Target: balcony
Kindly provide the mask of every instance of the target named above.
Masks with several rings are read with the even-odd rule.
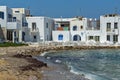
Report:
[[[8,18],[7,22],[21,22],[19,20],[11,18]]]
[[[106,32],[109,34],[114,34],[118,35],[119,34],[119,30],[117,29],[108,29],[110,30]]]
[[[31,32],[39,32],[39,31],[38,27],[37,29],[31,29]]]
[[[7,29],[19,29],[20,27],[20,21],[16,20],[12,20],[12,19],[8,21],[7,24]]]

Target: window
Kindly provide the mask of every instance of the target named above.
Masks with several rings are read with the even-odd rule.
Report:
[[[88,40],[92,40],[93,38],[93,36],[89,36],[88,39]]]
[[[8,18],[12,18],[12,15],[10,14],[8,14]]]
[[[77,26],[73,26],[73,31],[76,31],[77,30]]]
[[[110,41],[110,35],[107,35],[107,41]]]
[[[114,29],[118,29],[118,23],[116,23],[118,22],[114,23]]]
[[[8,19],[8,22],[12,22],[13,18],[11,14],[9,14],[7,15]]]
[[[36,29],[36,23],[32,23],[32,31],[35,31]]]
[[[35,36],[37,35],[32,36],[34,37],[34,39],[38,38]]]
[[[48,23],[46,23],[46,28],[48,28]]]
[[[95,36],[95,41],[99,41],[100,40],[100,36]]]
[[[110,13],[109,17],[113,17],[112,13],[111,15]]]
[[[83,26],[80,26],[81,29],[83,29]]]
[[[20,13],[20,11],[15,11],[15,13]]]
[[[3,19],[4,19],[4,12],[0,12],[0,18]]]
[[[61,27],[64,27],[66,25],[62,24],[61,23]]]
[[[25,32],[22,32],[22,40],[25,41]]]
[[[13,17],[13,22],[16,22],[16,17]]]
[[[63,35],[61,34],[59,35],[58,36],[58,40],[63,40]]]
[[[118,35],[113,35],[113,41],[114,43],[118,42]]]
[[[107,23],[107,31],[111,31],[111,23]]]
[[[28,23],[27,22],[23,22],[22,25],[23,27],[27,27],[28,25]]]

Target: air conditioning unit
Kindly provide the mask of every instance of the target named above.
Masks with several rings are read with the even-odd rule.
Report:
[[[114,29],[114,33],[116,34],[120,34],[119,33],[118,29]]]
[[[115,32],[114,28],[112,31],[113,32]]]

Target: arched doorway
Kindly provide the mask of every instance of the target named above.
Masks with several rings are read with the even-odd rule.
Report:
[[[74,35],[73,37],[73,41],[81,41],[81,37],[78,35]]]
[[[61,34],[58,35],[58,40],[63,40],[63,35]]]

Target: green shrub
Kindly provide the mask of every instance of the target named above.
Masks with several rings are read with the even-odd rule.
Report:
[[[0,43],[0,47],[9,47],[12,46],[10,47],[22,46],[28,46],[28,44],[18,43],[6,42],[2,43]]]

